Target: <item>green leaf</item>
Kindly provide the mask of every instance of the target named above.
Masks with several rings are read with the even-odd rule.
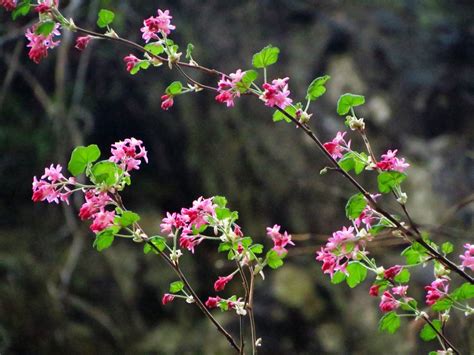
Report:
[[[147,60],[142,60],[140,61],[134,65],[134,67],[130,70],[130,74],[132,75],[136,75],[140,70],[145,70],[149,68],[150,66],[150,62]]]
[[[154,55],[159,55],[164,52],[164,49],[162,45],[158,43],[149,43],[144,46],[144,49],[148,51]]]
[[[431,307],[433,311],[437,311],[438,312],[447,310],[451,308],[453,304],[453,300],[449,298],[445,297],[445,298],[440,299],[434,304]]]
[[[451,298],[452,298],[457,301],[462,301],[470,299],[474,297],[474,285],[471,284],[466,282],[462,285],[456,289],[450,294]]]
[[[394,277],[394,281],[395,281],[399,283],[405,283],[409,282],[411,276],[409,270],[405,268],[403,268],[401,272]]]
[[[84,172],[89,164],[97,160],[100,156],[100,150],[97,145],[93,144],[86,147],[82,146],[76,147],[72,152],[70,160],[68,164],[68,169],[70,173],[74,176],[76,176]]]
[[[341,271],[337,271],[333,276],[331,280],[331,283],[334,284],[338,284],[342,282],[346,279],[346,275],[342,272]]]
[[[278,110],[276,110],[273,115],[273,121],[276,122],[283,120],[284,120],[289,123],[293,121],[284,114]],[[301,108],[302,107],[301,103],[297,103],[297,104],[288,106],[283,110],[291,116],[294,117],[296,116],[296,110]]]
[[[246,92],[250,87],[253,82],[258,78],[258,73],[254,70],[249,70],[247,71],[246,71],[241,80],[241,81],[236,84],[238,90],[242,93]]]
[[[393,311],[386,313],[380,320],[379,323],[379,330],[382,331],[389,332],[387,333],[393,334],[399,329],[400,325],[400,317]]]
[[[231,243],[227,242],[223,242],[219,244],[218,248],[218,252],[220,252],[229,251],[232,247]]]
[[[274,250],[270,250],[266,255],[266,261],[269,267],[273,269],[276,269],[282,266],[283,264],[283,259],[285,255],[284,254],[280,255],[275,251]]]
[[[367,270],[360,262],[356,261],[355,262],[351,262],[347,267],[347,271],[349,274],[346,279],[346,282],[350,288],[353,288],[359,284],[364,281],[367,275]]]
[[[112,226],[104,230],[97,234],[95,239],[93,245],[99,252],[110,247],[113,243],[115,234],[118,233],[118,232],[120,228],[116,226]]]
[[[140,216],[137,214],[131,211],[124,211],[118,220],[118,223],[123,227],[127,227],[139,221],[140,220]]]
[[[388,193],[394,188],[399,185],[406,179],[407,175],[403,173],[395,171],[384,171],[379,174],[377,178],[379,191],[383,193]]]
[[[222,220],[231,217],[231,211],[227,208],[223,208],[217,207],[215,210],[216,214],[216,218],[219,220]]]
[[[256,68],[264,68],[269,66],[277,62],[280,51],[279,48],[268,45],[259,52],[255,54],[254,55],[252,61],[253,66]]]
[[[425,341],[429,341],[435,339],[437,336],[437,334],[433,328],[427,323],[423,326],[423,327],[419,334],[420,338]],[[440,331],[442,325],[440,320],[437,319],[432,321],[432,325],[439,331]]]
[[[264,246],[261,244],[255,244],[251,246],[250,249],[254,254],[261,254],[263,251]]]
[[[317,78],[312,81],[307,90],[307,92],[306,99],[309,100],[313,101],[323,95],[326,91],[325,85],[328,80],[330,79],[330,75],[325,75]]]
[[[154,236],[150,238],[149,242],[144,245],[144,254],[147,254],[153,251],[157,253],[152,247],[149,243],[152,243],[159,251],[164,251],[166,248],[166,240],[164,237],[160,236]]]
[[[446,255],[452,253],[454,249],[454,248],[453,244],[449,242],[446,242],[442,244],[441,248],[442,252]]]
[[[16,8],[12,11],[12,19],[15,20],[20,16],[26,16],[29,12],[31,7],[30,2],[30,0],[25,0],[17,4]]]
[[[361,105],[365,103],[365,99],[364,96],[351,94],[350,93],[346,93],[339,98],[337,105],[337,113],[340,115],[345,115],[349,112],[352,107],[356,107]]]
[[[244,247],[249,247],[253,242],[252,238],[250,237],[245,237],[241,239],[240,242]]]
[[[228,201],[227,200],[224,196],[214,196],[213,201],[217,206],[221,208],[225,208],[226,206]]]
[[[184,287],[184,283],[181,281],[174,281],[176,282],[172,282],[170,285],[169,291],[174,294],[175,294],[181,291]]]
[[[401,255],[405,257],[408,265],[412,265],[417,264],[424,261],[428,255],[426,250],[422,245],[417,242],[415,242],[410,246],[405,249],[401,254]]]
[[[192,53],[194,49],[194,45],[192,43],[188,43],[186,51],[186,59],[188,59],[188,60],[192,59]]]
[[[353,168],[358,176],[364,170],[368,163],[368,156],[362,152],[357,154],[354,152],[348,152],[343,156],[339,162],[340,167],[347,172],[351,171]]]
[[[358,194],[353,195],[348,201],[345,208],[347,218],[353,220],[359,217],[360,215],[367,205],[367,201],[362,193],[358,193]]]
[[[97,24],[100,28],[104,28],[106,27],[114,21],[115,16],[114,12],[105,9],[101,9],[98,14],[98,17]]]
[[[115,163],[108,161],[100,161],[92,166],[91,170],[92,174],[91,179],[95,184],[99,184],[103,183],[109,186],[114,186],[118,182],[119,178],[124,171]]]
[[[400,304],[400,308],[407,311],[412,311],[417,308],[417,301],[413,299],[412,299],[407,303],[409,304],[403,303]]]
[[[55,22],[51,21],[45,21],[47,22],[42,22],[37,28],[35,31],[36,34],[45,36],[45,37],[50,35],[53,30],[55,26]]]
[[[166,89],[166,94],[174,96],[177,95],[179,95],[182,91],[183,86],[181,82],[179,81],[173,81]]]

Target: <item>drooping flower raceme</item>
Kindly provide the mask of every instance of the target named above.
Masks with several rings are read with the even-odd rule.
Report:
[[[284,248],[288,245],[290,245],[294,246],[294,244],[291,239],[291,235],[286,232],[282,233],[284,234],[280,233],[280,226],[275,224],[273,227],[267,227],[267,235],[272,238],[274,245],[273,250],[274,250],[280,255],[287,252],[288,251]]]
[[[446,278],[439,278],[435,280],[429,286],[425,286],[425,290],[427,291],[426,298],[426,303],[431,306],[432,305],[437,301],[442,298],[445,297],[448,291],[449,287],[449,280]]]
[[[335,160],[339,159],[343,157],[344,152],[347,152],[351,150],[350,147],[351,143],[350,139],[347,143],[344,138],[347,132],[337,132],[336,136],[332,141],[324,143],[323,145],[324,147]]]
[[[73,178],[66,179],[62,173],[62,167],[58,163],[55,167],[52,163],[49,168],[45,168],[45,172],[39,181],[35,176],[33,180],[33,191],[32,200],[35,202],[46,201],[50,203],[52,202],[59,203],[59,201],[63,201],[69,204],[68,198],[71,193],[70,185],[75,184],[75,179]]]
[[[400,158],[396,157],[397,150],[389,150],[381,156],[382,158],[376,165],[377,168],[384,171],[393,171],[404,172],[410,165],[406,163],[404,158]]]
[[[217,102],[225,103],[229,107],[234,107],[234,99],[240,97],[240,91],[237,85],[242,79],[245,73],[239,68],[235,73],[231,73],[228,77],[222,76],[221,80],[218,83],[218,87],[217,89],[219,94],[215,98]]]
[[[175,26],[171,24],[172,16],[169,15],[169,10],[161,11],[163,10],[158,9],[158,16],[154,17],[152,16],[145,20],[144,19],[143,25],[144,25],[141,29],[142,37],[147,44],[151,39],[159,39],[158,33],[160,32],[165,35],[171,34],[171,30],[175,30]]]
[[[134,138],[128,138],[123,141],[117,142],[112,145],[111,151],[112,155],[109,160],[115,163],[119,164],[120,167],[127,172],[134,170],[138,170],[141,163],[141,159],[148,163],[147,151],[143,145],[143,142]]]
[[[272,107],[276,106],[283,109],[292,103],[292,99],[289,98],[290,92],[288,88],[288,82],[289,78],[287,76],[286,78],[273,80],[271,84],[269,83],[264,83],[263,86],[264,91],[262,95],[260,95],[260,99],[265,102],[266,106]]]
[[[29,52],[29,56],[31,60],[38,64],[41,60],[48,55],[48,49],[52,49],[59,45],[60,41],[54,41],[54,37],[60,36],[59,28],[60,24],[56,23],[51,33],[47,36],[35,33],[36,25],[31,28],[27,29],[25,36],[29,41],[27,47],[30,48]]]

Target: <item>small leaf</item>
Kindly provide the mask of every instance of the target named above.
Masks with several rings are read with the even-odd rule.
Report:
[[[166,89],[166,94],[174,96],[177,95],[179,95],[182,91],[183,86],[181,82],[179,81],[173,81]]]
[[[231,215],[231,213],[229,209],[227,208],[223,208],[217,207],[215,210],[216,214],[216,218],[219,220],[222,220],[230,217]]]
[[[105,9],[101,9],[98,14],[98,17],[97,24],[100,28],[104,28],[106,27],[114,21],[115,16],[114,12]]]
[[[146,45],[145,44],[144,49],[148,51],[154,55],[158,55],[164,52],[164,49],[162,45],[158,43],[150,43]]]
[[[68,164],[68,169],[70,173],[74,176],[76,176],[84,172],[87,166],[91,163],[97,160],[100,156],[100,150],[97,145],[90,145],[86,147],[80,146],[75,148],[72,153],[70,160]]]
[[[379,174],[377,178],[379,191],[383,193],[388,193],[397,186],[398,186],[405,180],[407,176],[406,174],[395,171],[384,171]]]
[[[400,326],[400,317],[393,311],[386,314],[380,319],[379,324],[379,330],[381,331],[385,331],[391,334],[395,333],[399,328]]]
[[[113,226],[104,230],[97,234],[95,239],[93,245],[99,252],[110,247],[113,243],[115,234],[119,231],[119,227],[115,226]]]
[[[346,275],[342,272],[341,271],[337,271],[333,276],[331,280],[331,283],[334,284],[338,284],[342,282],[346,279]]]
[[[140,216],[137,214],[131,211],[124,211],[118,220],[118,223],[123,227],[127,227],[139,221],[140,220]]]
[[[453,300],[449,298],[445,297],[446,298],[439,299],[436,303],[431,306],[432,310],[433,310],[438,312],[447,310],[451,308],[453,304]]]
[[[356,107],[361,105],[365,103],[365,99],[364,96],[351,94],[350,93],[346,93],[339,98],[337,105],[337,113],[340,115],[344,115],[348,113],[352,107]]]
[[[409,246],[400,254],[405,257],[408,265],[412,265],[417,264],[425,260],[428,255],[426,250],[422,245],[417,242],[416,242]]]
[[[307,90],[307,92],[306,99],[309,100],[313,101],[323,95],[326,91],[325,85],[328,80],[330,79],[330,75],[325,75],[317,78],[312,81]]]
[[[181,281],[174,281],[176,282],[172,282],[170,285],[169,291],[174,294],[175,294],[181,291],[184,287],[184,283]]]
[[[148,243],[152,243],[159,251],[164,251],[166,248],[166,240],[164,237],[160,236],[153,236],[152,238],[151,236],[149,242],[144,245],[144,254],[148,254],[149,252],[153,251],[156,253],[159,253],[154,250],[154,248]]]
[[[114,186],[118,181],[123,172],[123,170],[115,163],[108,161],[100,161],[92,166],[91,170],[92,174],[91,179],[95,184],[100,184],[104,183],[108,186]]]
[[[423,327],[419,334],[420,338],[425,341],[429,341],[435,339],[437,335],[436,331],[427,323],[423,326]],[[441,330],[441,324],[440,320],[437,319],[432,321],[433,326],[439,331]]]
[[[241,81],[236,84],[237,87],[241,93],[243,93],[247,91],[250,87],[253,82],[258,78],[258,73],[254,70],[250,70],[246,71],[241,80]]]
[[[261,254],[263,251],[263,247],[265,247],[261,244],[255,244],[251,246],[250,249],[254,254]]]
[[[456,289],[450,294],[451,298],[452,298],[457,301],[462,301],[470,299],[474,297],[474,285],[471,284],[466,282],[462,285]]]
[[[218,207],[223,208],[225,208],[227,204],[227,199],[223,196],[214,196],[213,199],[213,203],[215,203]]]
[[[266,255],[266,261],[269,267],[273,269],[276,269],[282,266],[283,264],[283,262],[284,254],[280,255],[275,251],[274,250],[270,250]]]
[[[349,274],[346,279],[346,282],[350,288],[353,288],[359,284],[364,281],[367,275],[367,270],[360,262],[354,261],[356,262],[351,262],[347,267],[347,271]]]
[[[276,47],[271,46],[273,45],[268,45],[259,52],[255,54],[254,55],[252,61],[253,66],[256,68],[264,68],[269,66],[277,62],[280,50]]]
[[[240,242],[244,247],[249,247],[253,242],[252,238],[249,237],[245,237],[241,239]]]
[[[400,273],[399,273],[394,277],[394,281],[398,282],[399,283],[405,283],[409,282],[411,276],[409,270],[405,268],[404,267]]]
[[[220,252],[229,251],[232,247],[232,245],[228,242],[223,242],[219,244],[218,248],[218,252]]]
[[[284,120],[288,123],[292,123],[292,120],[284,114],[278,110],[276,110],[273,115],[273,121],[276,122],[283,120]],[[288,106],[283,110],[291,116],[294,117],[296,116],[296,110],[301,108],[302,107],[301,103],[297,103],[297,104]]]
[[[43,22],[36,28],[35,33],[38,35],[42,35],[46,37],[50,35],[53,30],[55,26],[55,22],[51,21],[45,21],[47,22]]]
[[[186,59],[191,60],[192,58],[192,53],[194,49],[194,45],[192,43],[188,43],[186,51]]]
[[[358,194],[353,195],[348,201],[345,208],[347,218],[353,220],[359,217],[360,215],[367,205],[367,201],[362,193],[358,193]]]
[[[136,75],[140,70],[145,70],[149,68],[150,66],[150,62],[147,60],[142,60],[140,61],[134,65],[134,67],[130,70],[130,74],[132,75]]]
[[[442,244],[441,248],[442,252],[446,255],[452,253],[454,249],[454,248],[453,244],[449,242],[446,242]]]
[[[357,175],[358,175],[364,170],[368,163],[368,156],[362,152],[357,154],[354,152],[348,152],[343,156],[339,162],[340,167],[347,172],[351,171],[353,168]]]
[[[30,2],[30,0],[25,0],[17,4],[16,8],[12,11],[12,19],[15,20],[20,16],[26,16],[29,12],[31,7]]]

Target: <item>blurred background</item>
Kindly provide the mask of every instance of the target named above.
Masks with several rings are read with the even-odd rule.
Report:
[[[92,249],[93,235],[77,217],[78,200],[71,207],[31,203],[31,180],[54,161],[66,165],[73,146],[98,143],[106,156],[111,143],[131,136],[144,140],[151,162],[133,175],[133,184],[123,195],[127,207],[140,213],[147,233],[156,234],[163,214],[189,205],[199,196],[225,195],[232,209],[240,211],[240,224],[248,235],[268,245],[264,227],[278,223],[293,234],[297,246],[290,251],[285,267],[267,274],[266,280],[257,284],[255,303],[258,335],[263,338],[262,354],[414,354],[438,349],[437,343],[423,343],[414,332],[424,324],[405,321],[397,335],[378,333],[378,300],[367,296],[371,278],[354,290],[343,284],[332,286],[313,256],[331,233],[345,225],[344,206],[354,189],[336,174],[318,175],[327,162],[310,141],[292,125],[271,122],[272,111],[253,99],[240,99],[233,110],[215,102],[214,95],[206,92],[178,97],[169,112],[160,110],[160,97],[169,83],[181,77],[164,67],[129,76],[121,59],[131,51],[106,41],[94,41],[82,54],[74,48],[74,37],[64,30],[61,44],[39,66],[28,60],[24,32],[33,17],[14,22],[2,8],[0,12],[0,286],[0,354],[231,354],[228,345],[196,308],[178,301],[162,307],[161,297],[175,277],[157,256],[142,254],[142,246],[120,240],[102,254]],[[472,241],[474,207],[470,202],[474,188],[474,65],[474,6],[472,1],[428,0],[301,1],[266,0],[84,1],[62,1],[66,14],[83,27],[95,29],[97,10],[104,7],[116,11],[115,31],[139,43],[141,22],[159,9],[170,9],[176,29],[171,37],[184,48],[189,41],[195,45],[194,58],[201,64],[227,72],[251,68],[251,55],[270,43],[281,48],[280,62],[269,69],[270,78],[289,76],[293,98],[303,98],[308,84],[316,77],[329,73],[328,93],[314,104],[311,125],[324,142],[345,126],[336,112],[336,100],[345,91],[365,95],[367,104],[356,111],[366,119],[369,136],[378,155],[396,147],[411,165],[405,187],[409,194],[408,206],[415,220],[438,241],[450,240],[456,247],[452,258],[458,260],[464,242]],[[214,245],[201,244],[193,258],[185,258],[184,268],[203,299],[214,294],[212,283],[229,268],[217,258]],[[454,315],[447,336],[465,353],[474,353],[474,321]],[[398,253],[407,246],[383,237],[372,244],[371,252],[385,266],[403,262]],[[430,265],[412,274],[412,295],[423,303],[423,286],[433,281]],[[234,333],[239,330],[236,316],[216,312],[216,316]],[[374,191],[375,177],[368,173],[361,181]],[[400,214],[394,201],[386,200],[385,207]],[[215,81],[193,72],[196,78],[215,86]],[[230,284],[225,292],[238,292],[240,284]],[[362,149],[362,142],[354,136],[352,145]],[[461,281],[454,277],[453,286]]]

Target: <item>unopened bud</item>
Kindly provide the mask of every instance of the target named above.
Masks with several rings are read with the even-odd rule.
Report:
[[[403,205],[405,205],[407,201],[408,198],[406,193],[402,192],[398,198],[397,197],[397,202]]]

